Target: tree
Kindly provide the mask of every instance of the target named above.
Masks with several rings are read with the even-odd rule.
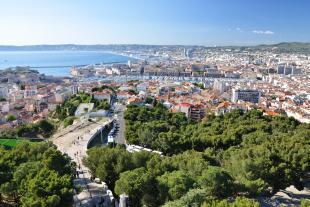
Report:
[[[7,121],[10,122],[16,120],[16,116],[12,114],[8,114],[10,115],[7,115]]]
[[[62,176],[58,175],[55,171],[52,171],[46,168],[42,168],[39,172],[33,179],[28,177],[24,180],[25,184],[22,188],[22,190],[27,193],[21,198],[21,202],[22,206],[27,206],[34,202],[40,206],[44,207],[45,206],[50,207],[59,206],[61,202],[64,203],[70,202],[72,198],[72,194],[71,181],[70,176],[66,175]]]
[[[301,202],[301,207],[309,207],[310,205],[310,199],[302,199]]]
[[[20,206],[40,206],[44,207],[61,206],[67,206],[72,200],[73,187],[71,180],[73,173],[70,166],[73,165],[68,157],[63,155],[50,143],[45,142],[29,144],[30,143],[25,142],[9,150],[0,149],[0,195],[4,195],[3,198],[13,201]]]
[[[41,133],[46,135],[51,134],[54,129],[54,125],[48,121],[46,120],[43,120],[39,121],[37,125]]]
[[[237,197],[234,202],[229,202],[226,200],[218,201],[220,200],[210,200],[206,202],[201,206],[203,207],[259,207],[260,205],[259,203],[253,200],[245,198],[239,197]]]
[[[146,152],[130,153],[121,148],[90,149],[85,162],[92,174],[108,182],[109,186],[113,188],[116,181],[119,194],[125,189],[132,194],[131,201],[140,206],[161,206],[165,201],[167,206],[199,206],[205,202],[205,206],[226,206],[230,207],[241,206],[258,206],[258,202],[245,198],[236,198],[237,193],[252,196],[270,193],[270,189],[274,191],[293,185],[299,189],[304,185],[300,182],[310,170],[310,149],[309,145],[310,125],[301,123],[291,118],[285,117],[269,117],[256,110],[245,112],[238,110],[219,116],[212,115],[201,123],[192,123],[184,115],[171,113],[159,102],[154,99],[153,108],[143,107],[129,105],[125,113],[126,125],[126,136],[127,142],[141,145],[164,152],[164,156]],[[148,178],[145,185],[143,178],[146,174]],[[130,184],[136,181],[137,186]]]
[[[170,200],[174,200],[179,198],[182,196],[192,187],[193,183],[192,179],[185,172],[181,171],[174,171],[172,172],[167,172],[163,175],[159,177],[157,177],[159,193],[160,198],[167,201]]]
[[[187,206],[196,207],[200,207],[205,201],[211,199],[215,199],[211,197],[209,197],[208,191],[207,193],[206,189],[191,189],[183,196],[180,199],[172,201],[165,203],[166,204],[162,207],[182,207]]]
[[[65,127],[66,127],[73,124],[73,123],[75,119],[75,117],[70,116],[66,118],[65,118],[63,122],[64,126]]]
[[[132,202],[133,207],[134,206],[142,206],[141,200],[143,196],[145,196],[146,192],[144,192],[145,188],[150,184],[150,177],[148,173],[147,175],[145,168],[136,168],[136,169],[129,171],[124,172],[120,174],[120,179],[116,181],[115,190],[115,192],[119,195],[123,194],[123,193],[127,194]]]
[[[213,166],[209,166],[207,170],[206,169],[198,179],[198,184],[203,188],[207,189],[208,193],[209,191],[209,196],[221,197],[225,197],[233,194],[234,190],[234,186],[233,179],[229,174],[229,173],[222,169],[223,168]]]
[[[55,170],[59,175],[72,174],[74,173],[74,170],[70,162],[70,159],[72,159],[67,156],[69,155],[62,155],[62,153],[60,151],[53,148],[51,148],[44,152],[43,157],[43,162],[44,164],[48,169]]]
[[[98,177],[107,183],[109,187],[113,189],[115,185],[115,183],[119,178],[120,173],[124,172],[133,168],[129,152],[123,149],[118,147],[114,148],[93,148],[87,151],[87,157],[83,159],[83,163],[89,168],[93,177]],[[101,154],[103,156],[97,156]]]

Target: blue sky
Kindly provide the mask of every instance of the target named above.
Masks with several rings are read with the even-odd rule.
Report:
[[[52,44],[74,43],[79,44],[108,44],[112,43],[137,44],[175,44],[198,45],[252,45],[264,43],[270,44],[285,41],[297,41],[310,42],[310,0],[305,0],[0,0],[0,45]]]

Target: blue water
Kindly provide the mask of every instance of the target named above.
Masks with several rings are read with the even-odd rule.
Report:
[[[68,76],[72,66],[83,65],[96,64],[101,63],[122,62],[126,62],[131,58],[127,57],[113,54],[97,51],[18,51],[10,52],[0,51],[0,70],[10,67],[22,66],[39,67],[50,67],[48,68],[33,68],[46,75],[63,76]],[[64,67],[55,67],[57,66],[66,66]]]

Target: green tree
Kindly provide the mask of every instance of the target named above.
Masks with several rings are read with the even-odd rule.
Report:
[[[168,172],[163,175],[159,177],[157,177],[159,193],[161,198],[165,201],[178,199],[182,196],[192,187],[193,183],[192,179],[184,172],[182,171],[174,171],[172,172]]]
[[[260,206],[259,203],[253,200],[245,198],[239,197],[237,197],[234,202],[229,202],[226,200],[218,201],[220,200],[210,200],[206,202],[201,206],[203,207],[258,207]]]
[[[142,206],[141,199],[146,196],[146,192],[144,192],[150,183],[150,177],[146,172],[145,168],[136,168],[136,169],[129,171],[124,172],[120,174],[120,178],[116,183],[115,188],[115,192],[119,195],[123,194],[124,193],[128,195],[132,202],[133,207],[134,206]]]
[[[124,172],[133,168],[131,160],[130,153],[123,149],[117,147],[115,148],[93,148],[87,151],[87,157],[83,159],[83,163],[90,169],[91,173],[94,177],[98,177],[107,183],[109,187],[113,189],[115,185],[115,182],[119,179],[120,173]],[[103,156],[97,156],[101,154]]]
[[[6,118],[8,122],[10,122],[16,120],[16,116],[12,114],[7,115],[7,118]]]
[[[309,207],[310,205],[310,199],[302,199],[301,202],[301,207]]]
[[[234,186],[233,179],[229,174],[229,173],[222,169],[223,168],[213,166],[209,166],[207,170],[206,169],[198,179],[198,184],[203,188],[207,189],[207,192],[208,190],[210,196],[223,197],[225,197],[233,194],[234,190]]]
[[[30,144],[25,142],[9,150],[0,149],[1,154],[0,159],[0,194],[2,198],[12,201],[13,200],[19,206],[65,206],[72,202],[72,198],[73,188],[71,180],[73,173],[71,169],[67,171],[68,167],[73,165],[68,157],[63,155],[50,143],[45,142]]]

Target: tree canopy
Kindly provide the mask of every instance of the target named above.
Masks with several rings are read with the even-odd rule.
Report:
[[[71,180],[74,170],[74,165],[69,157],[60,153],[51,143],[44,142],[31,144],[27,142],[25,142],[10,150],[0,149],[0,199],[1,197],[0,204],[4,200],[8,202],[17,204],[18,206],[31,207],[48,207],[65,206],[71,203],[73,192],[73,186]]]
[[[301,123],[294,119],[285,116],[275,117],[264,116],[262,112],[255,110],[245,112],[238,110],[219,116],[210,115],[200,123],[191,123],[183,113],[171,113],[161,104],[154,101],[153,107],[137,106],[129,106],[125,112],[126,128],[126,138],[128,142],[164,152],[164,157],[154,153],[144,152],[129,153],[123,147],[109,148],[98,148],[90,149],[84,162],[91,170],[92,174],[111,184],[117,195],[126,193],[136,206],[199,206],[210,207],[233,206],[260,206],[255,200],[248,199],[260,195],[269,195],[291,185],[295,185],[299,189],[303,188],[302,180],[310,170],[310,125]],[[236,195],[244,195],[250,198],[239,197]]]

